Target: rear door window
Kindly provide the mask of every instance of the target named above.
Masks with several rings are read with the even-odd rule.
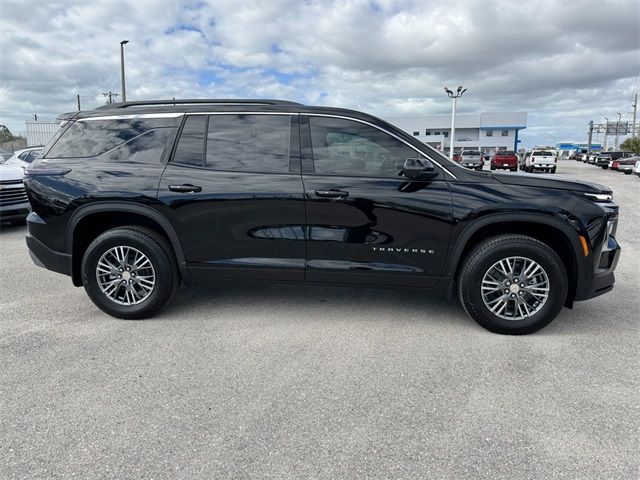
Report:
[[[204,166],[204,140],[206,125],[208,117],[205,115],[193,115],[187,116],[176,150],[173,161],[175,163],[200,167]]]
[[[289,165],[291,122],[290,115],[230,114],[210,115],[208,125],[206,141],[206,167],[222,171],[263,172],[268,173],[289,173]]]

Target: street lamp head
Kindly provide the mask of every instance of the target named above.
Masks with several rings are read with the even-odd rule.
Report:
[[[124,40],[120,42],[120,45],[123,45],[129,43],[129,40]]]
[[[459,87],[458,85],[457,92],[460,93],[463,88],[461,85]]]
[[[460,96],[462,96],[467,90],[468,89],[464,89],[460,92]]]

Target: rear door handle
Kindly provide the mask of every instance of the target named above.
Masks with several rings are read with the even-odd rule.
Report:
[[[197,192],[201,192],[202,191],[202,187],[189,184],[185,184],[181,185],[169,185],[168,189],[171,191],[183,193]]]
[[[344,198],[348,197],[349,193],[345,191],[334,189],[330,189],[332,190],[316,190],[315,192],[316,196],[326,198]]]

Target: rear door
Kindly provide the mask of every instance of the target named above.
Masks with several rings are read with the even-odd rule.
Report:
[[[162,177],[158,192],[158,198],[180,237],[190,272],[198,276],[221,278],[248,278],[304,280],[305,247],[304,232],[305,213],[300,166],[297,117],[289,114],[225,114],[187,115],[174,154]]]
[[[421,286],[428,287],[436,283],[442,271],[447,249],[452,219],[452,205],[450,191],[443,172],[437,167],[438,176],[429,180],[412,181],[400,175],[405,160],[422,156],[419,152],[396,137],[370,124],[352,119],[327,116],[304,116],[300,117],[304,183],[307,217],[307,265],[306,278],[311,281]]]

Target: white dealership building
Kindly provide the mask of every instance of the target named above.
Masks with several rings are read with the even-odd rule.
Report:
[[[479,150],[486,155],[492,155],[497,150],[510,150],[517,151],[519,143],[519,131],[526,128],[527,112],[492,112],[490,113],[456,114],[454,151],[458,152],[462,149],[471,150]],[[387,117],[386,120],[426,143],[448,154],[450,146],[451,115],[429,115],[425,116],[415,116]]]

